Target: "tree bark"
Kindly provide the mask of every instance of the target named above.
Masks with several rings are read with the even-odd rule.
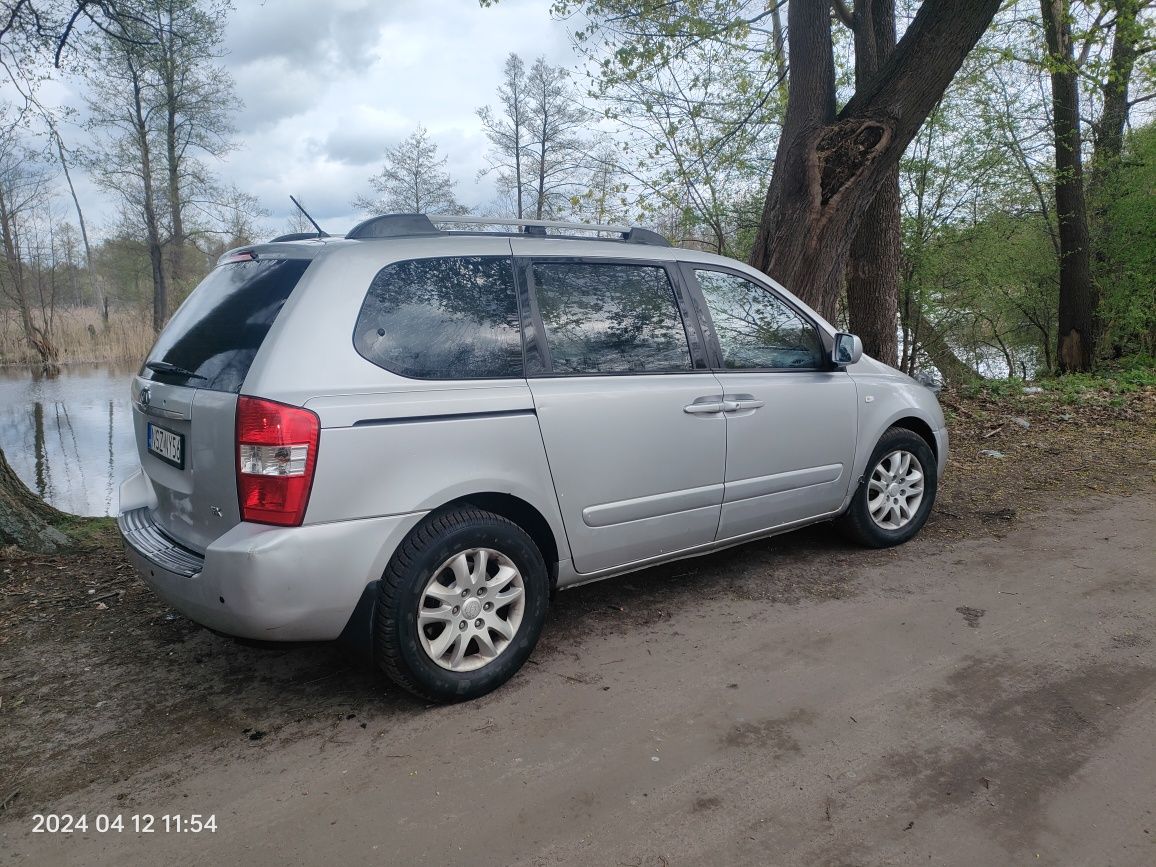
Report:
[[[860,87],[837,117],[834,102],[834,70],[829,0],[791,0],[788,17],[788,42],[791,58],[790,93],[786,118],[750,263],[785,285],[827,318],[835,318],[852,242],[873,201],[906,148],[993,17],[1000,0],[925,0],[901,41],[867,86]]]
[[[169,280],[179,293],[184,274],[184,260],[186,240],[186,234],[183,221],[183,203],[180,185],[180,161],[177,151],[177,132],[175,120],[175,108],[170,101],[167,111],[168,116],[166,125],[167,191],[170,213],[171,231],[168,243]]]
[[[134,60],[130,57],[127,64],[132,77],[133,99],[133,121],[140,159],[142,186],[142,206],[146,229],[146,237],[153,283],[153,330],[159,334],[167,318],[167,286],[163,258],[164,250],[161,238],[156,207],[152,157],[152,145],[149,126],[144,105],[142,80]]]
[[[158,22],[157,31],[162,34],[159,48],[161,52],[161,66],[165,95],[165,144],[167,191],[171,228],[168,244],[168,282],[179,291],[184,277],[184,262],[186,235],[183,219],[183,207],[184,203],[180,180],[183,157],[178,140],[178,113],[182,107],[177,82],[178,72],[176,58],[178,36],[171,27],[166,27]],[[170,23],[172,18],[170,9],[169,16]]]
[[[781,15],[781,3],[775,2],[771,10],[772,24],[772,34],[775,57],[777,85],[781,104],[785,106],[788,100],[788,72],[784,32]]]
[[[866,353],[892,366],[897,365],[897,326],[902,238],[899,168],[897,163],[887,174],[878,193],[868,209],[851,245],[847,287],[847,299],[850,330],[862,339]],[[894,52],[896,36],[894,0],[860,0],[855,4],[853,19],[857,88],[866,87],[881,65]]]
[[[64,519],[64,515],[46,504],[28,490],[9,465],[2,449],[0,449],[0,547],[13,545],[23,550],[38,553],[52,553],[69,547],[72,543],[68,536],[53,525]]]
[[[1129,110],[1128,100],[1131,77],[1138,54],[1138,43],[1144,32],[1138,20],[1140,0],[1114,0],[1115,18],[1112,48],[1107,75],[1102,88],[1103,109],[1094,140],[1090,185],[1093,189],[1100,169],[1111,170],[1119,159],[1123,149],[1123,138]]]
[[[1138,44],[1145,30],[1138,20],[1140,0],[1114,0],[1115,21],[1112,47],[1107,73],[1101,90],[1103,106],[1099,125],[1095,128],[1094,143],[1089,173],[1087,192],[1091,246],[1097,278],[1102,281],[1112,279],[1114,270],[1106,249],[1106,239],[1111,237],[1110,206],[1113,196],[1119,194],[1114,182],[1119,170],[1129,109],[1129,88],[1138,53]]]
[[[1056,208],[1060,240],[1059,270],[1060,274],[1057,362],[1060,372],[1091,371],[1096,351],[1098,296],[1090,273],[1090,244],[1080,144],[1079,91],[1070,27],[1069,0],[1040,0],[1051,75],[1056,180],[1055,184]]]
[[[536,219],[543,219],[546,164],[548,117],[548,109],[544,108],[542,122],[542,134],[539,144],[538,167],[537,199],[536,206]]]

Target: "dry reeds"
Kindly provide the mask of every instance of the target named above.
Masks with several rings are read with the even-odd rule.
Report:
[[[56,310],[50,339],[58,350],[60,363],[89,362],[139,361],[144,358],[155,339],[151,324],[151,315],[134,310],[111,310],[107,324],[103,321],[100,310],[95,307],[70,307]],[[0,365],[40,363],[40,357],[24,338],[19,316],[15,310],[0,310]]]

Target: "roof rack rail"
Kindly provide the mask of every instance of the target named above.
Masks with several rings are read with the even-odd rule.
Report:
[[[616,235],[617,239],[630,243],[669,247],[669,241],[657,232],[641,228],[624,225],[599,225],[557,221],[473,216],[409,214],[387,214],[365,220],[347,233],[346,238],[351,239],[380,238],[446,234],[434,224],[517,227],[524,234],[545,238],[548,229]]]
[[[317,239],[330,236],[323,233],[317,232],[292,232],[272,238],[268,243],[286,242],[304,240]]]

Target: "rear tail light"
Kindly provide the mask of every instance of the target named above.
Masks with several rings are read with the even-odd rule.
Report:
[[[238,400],[236,417],[237,475],[241,517],[244,521],[285,526],[300,526],[305,513],[314,475],[320,428],[318,416],[310,410],[242,395]]]

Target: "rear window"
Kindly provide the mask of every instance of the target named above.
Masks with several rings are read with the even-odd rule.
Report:
[[[147,359],[141,373],[145,378],[228,392],[239,393],[255,356],[285,302],[311,261],[300,259],[258,259],[218,266],[199,284],[162,332]]]
[[[519,378],[524,375],[520,325],[511,258],[503,256],[436,257],[393,263],[380,270],[371,283],[355,326],[354,342],[356,350],[371,363],[404,376],[425,379]]]

